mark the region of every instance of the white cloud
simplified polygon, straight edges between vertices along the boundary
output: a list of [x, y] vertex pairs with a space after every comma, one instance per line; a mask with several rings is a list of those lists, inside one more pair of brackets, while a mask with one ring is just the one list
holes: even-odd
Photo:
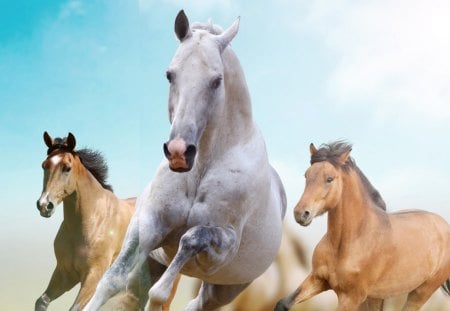
[[323, 39], [327, 47], [332, 51], [337, 62], [329, 80], [329, 88], [332, 97], [337, 98], [341, 104], [376, 106], [376, 112], [384, 116], [423, 117], [429, 120], [450, 120], [450, 2], [443, 0], [429, 2], [418, 0], [405, 0], [395, 1], [385, 0], [374, 2], [357, 2], [344, 0], [342, 1], [317, 1], [311, 6], [307, 19], [306, 26], [319, 34]]

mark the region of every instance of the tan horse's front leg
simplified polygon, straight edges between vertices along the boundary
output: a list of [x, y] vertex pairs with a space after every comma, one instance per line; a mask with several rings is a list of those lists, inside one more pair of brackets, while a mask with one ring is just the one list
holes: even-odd
[[274, 311], [284, 311], [288, 310], [294, 305], [302, 302], [326, 290], [330, 289], [327, 281], [316, 276], [311, 273], [303, 282], [293, 293], [279, 301], [276, 305]]
[[56, 299], [67, 291], [74, 287], [79, 281], [75, 277], [68, 275], [70, 274], [65, 273], [57, 266], [54, 271], [51, 278], [48, 286], [46, 290], [37, 300], [35, 304], [35, 311], [45, 311], [50, 303], [52, 301]]
[[358, 311], [383, 311], [384, 301], [383, 299], [367, 298], [365, 302], [358, 308]]
[[[360, 307], [365, 305], [366, 295], [359, 291], [355, 289], [356, 290], [353, 290], [349, 293], [338, 293], [338, 306], [337, 311], [353, 311], [360, 310]], [[367, 305], [365, 306], [370, 306], [369, 301], [367, 301]], [[361, 310], [366, 310], [368, 309], [366, 308], [365, 308]]]
[[97, 285], [103, 273], [106, 269], [106, 266], [105, 269], [93, 269], [89, 270], [85, 277], [81, 281], [81, 286], [78, 294], [75, 301], [69, 311], [75, 311], [82, 310], [94, 294]]

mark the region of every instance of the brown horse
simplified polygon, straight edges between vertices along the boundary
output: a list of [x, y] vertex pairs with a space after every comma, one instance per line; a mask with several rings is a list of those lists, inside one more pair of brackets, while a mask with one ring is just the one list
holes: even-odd
[[124, 200], [119, 199], [113, 194], [111, 186], [105, 183], [107, 167], [100, 153], [88, 149], [74, 150], [76, 142], [74, 136], [70, 133], [66, 139], [57, 138], [53, 140], [45, 131], [44, 140], [48, 148], [46, 160], [42, 164], [44, 171], [43, 191], [37, 203], [37, 207], [42, 217], [51, 217], [57, 205], [63, 202], [64, 210], [64, 219], [60, 227], [54, 242], [54, 248], [57, 264], [47, 288], [40, 298], [36, 301], [35, 310], [46, 310], [50, 302], [81, 282], [81, 288], [70, 310], [81, 310], [93, 295], [96, 285], [106, 269], [110, 266], [120, 250], [127, 227], [134, 210], [135, 198]]
[[442, 288], [448, 292], [448, 280], [450, 273], [450, 228], [446, 221], [438, 215], [423, 211], [405, 211], [394, 213], [387, 213], [379, 207], [382, 199], [350, 157], [351, 145], [341, 142], [336, 142], [329, 145], [324, 145], [318, 150], [311, 144], [311, 167], [305, 172], [306, 181], [305, 190], [294, 210], [295, 221], [304, 226], [308, 226], [315, 217], [328, 211], [328, 225], [327, 232], [314, 250], [312, 271], [296, 290], [277, 304], [275, 310], [287, 310], [294, 304], [300, 303], [322, 292], [331, 289], [338, 295], [338, 311], [359, 309], [383, 310], [383, 299], [407, 293], [407, 300], [403, 307], [404, 311], [418, 310], [445, 281], [447, 285]]

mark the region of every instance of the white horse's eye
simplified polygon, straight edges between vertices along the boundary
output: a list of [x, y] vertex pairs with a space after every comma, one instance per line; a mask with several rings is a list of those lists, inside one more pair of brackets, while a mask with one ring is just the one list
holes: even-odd
[[169, 71], [166, 72], [166, 77], [170, 84], [172, 82], [173, 78], [173, 73]]
[[211, 87], [212, 89], [216, 89], [220, 86], [222, 79], [222, 77], [218, 77], [214, 79], [211, 83]]

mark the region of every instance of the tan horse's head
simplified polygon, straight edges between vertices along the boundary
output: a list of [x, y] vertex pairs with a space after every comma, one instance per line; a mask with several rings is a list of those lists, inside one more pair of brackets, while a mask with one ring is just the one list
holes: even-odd
[[351, 148], [348, 144], [348, 148], [335, 157], [334, 161], [329, 161], [319, 160], [316, 162], [313, 160], [318, 151], [312, 143], [310, 146], [311, 160], [312, 165], [308, 169], [305, 174], [306, 181], [304, 193], [297, 204], [294, 209], [294, 216], [297, 222], [303, 226], [307, 226], [312, 222], [313, 218], [331, 210], [335, 208], [340, 200], [343, 186], [342, 175], [345, 165], [349, 159]]
[[37, 202], [37, 207], [42, 217], [50, 217], [53, 213], [56, 205], [60, 204], [65, 197], [71, 194], [75, 191], [76, 184], [73, 175], [73, 168], [77, 160], [74, 151], [76, 141], [74, 136], [70, 132], [65, 139], [58, 138], [52, 139], [46, 131], [44, 134], [44, 140], [48, 148], [48, 156], [41, 165], [44, 171], [43, 190], [41, 195]]

